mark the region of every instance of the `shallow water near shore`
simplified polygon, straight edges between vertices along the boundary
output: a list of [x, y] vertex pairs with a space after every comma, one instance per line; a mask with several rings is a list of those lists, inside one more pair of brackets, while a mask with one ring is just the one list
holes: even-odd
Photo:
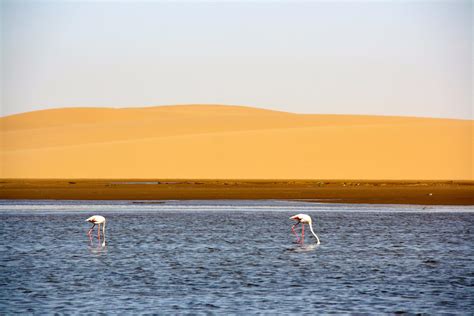
[[[0, 200], [0, 313], [162, 313], [313, 313], [377, 313], [381, 312], [436, 313], [447, 312], [465, 314], [474, 311], [474, 206], [360, 205], [326, 204], [280, 201], [167, 201], [163, 202], [101, 201], [22, 201]], [[289, 227], [294, 223], [288, 217], [298, 213], [307, 213], [313, 217], [314, 229], [322, 241], [317, 247], [307, 229], [305, 246], [297, 245]], [[101, 248], [95, 233], [92, 245], [86, 234], [91, 225], [83, 220], [96, 213], [107, 217], [106, 246]]]

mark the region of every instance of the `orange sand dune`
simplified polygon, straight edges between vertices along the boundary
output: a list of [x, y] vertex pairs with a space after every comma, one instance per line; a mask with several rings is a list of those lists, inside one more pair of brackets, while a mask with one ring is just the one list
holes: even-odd
[[137, 108], [110, 109], [102, 108], [74, 108], [37, 111], [0, 118], [1, 163], [0, 178], [143, 178], [256, 179], [415, 179], [438, 180], [473, 180], [473, 121], [442, 119], [336, 115], [303, 115], [237, 106], [196, 105]]

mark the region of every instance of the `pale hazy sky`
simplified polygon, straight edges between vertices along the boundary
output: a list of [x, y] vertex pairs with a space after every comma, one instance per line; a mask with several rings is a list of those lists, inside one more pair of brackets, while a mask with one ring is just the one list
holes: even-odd
[[43, 1], [1, 0], [1, 115], [54, 107], [83, 106], [105, 106], [120, 107], [199, 103], [246, 105], [300, 113], [330, 113], [396, 115], [459, 118], [472, 118], [472, 53], [473, 33], [472, 28], [473, 6], [471, 1], [295, 1], [226, 1], [214, 2], [142, 1]]

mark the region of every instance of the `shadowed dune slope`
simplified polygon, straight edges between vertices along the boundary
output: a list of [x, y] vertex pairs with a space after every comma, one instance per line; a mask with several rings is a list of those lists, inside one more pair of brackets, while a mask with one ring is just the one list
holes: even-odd
[[442, 119], [336, 115], [303, 115], [237, 106], [199, 105], [185, 105], [142, 108], [71, 108], [37, 111], [0, 118], [1, 178], [134, 178], [267, 179], [415, 179], [438, 180], [473, 180], [473, 121]]

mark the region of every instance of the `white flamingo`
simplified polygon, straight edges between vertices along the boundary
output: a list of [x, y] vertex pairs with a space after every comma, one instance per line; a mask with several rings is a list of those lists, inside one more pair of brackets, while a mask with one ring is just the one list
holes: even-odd
[[[320, 244], [320, 241], [318, 237], [315, 233], [312, 226], [312, 220], [310, 216], [306, 214], [298, 214], [291, 217], [289, 218], [298, 222], [297, 223], [293, 225], [291, 229], [292, 231], [295, 235], [297, 239], [297, 242], [303, 244], [304, 242], [304, 224], [308, 224], [310, 228], [311, 232], [315, 238], [316, 238], [317, 242], [316, 244]], [[302, 225], [302, 236], [300, 240], [298, 236], [296, 233], [294, 228], [301, 223]]]
[[100, 243], [100, 226], [102, 223], [103, 235], [103, 239], [102, 246], [104, 247], [106, 243], [105, 231], [105, 227], [106, 221], [104, 217], [99, 215], [95, 215], [90, 217], [85, 221], [92, 223], [93, 225], [87, 233], [92, 243], [92, 239], [91, 234], [96, 224], [97, 226], [98, 224], [98, 239]]

